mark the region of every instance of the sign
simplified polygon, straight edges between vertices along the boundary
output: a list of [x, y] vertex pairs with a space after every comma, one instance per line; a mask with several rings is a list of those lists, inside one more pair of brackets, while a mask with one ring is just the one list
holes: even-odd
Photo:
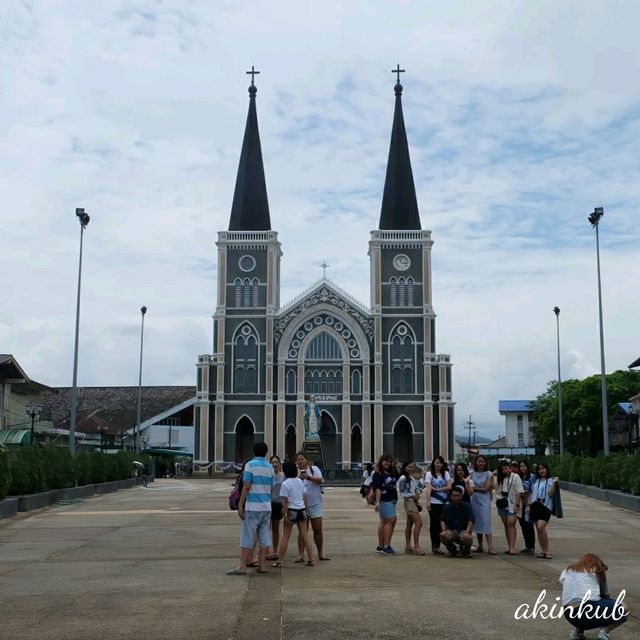
[[340, 399], [338, 395], [315, 395], [316, 401], [339, 401]]
[[305, 454], [310, 461], [320, 467], [325, 469], [325, 462], [323, 448], [323, 444], [320, 440], [314, 441], [304, 441], [302, 449]]

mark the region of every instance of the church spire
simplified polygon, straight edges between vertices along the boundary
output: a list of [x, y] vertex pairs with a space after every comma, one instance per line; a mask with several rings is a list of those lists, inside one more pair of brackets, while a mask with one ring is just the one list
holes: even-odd
[[260, 72], [253, 70], [246, 72], [252, 76], [249, 92], [250, 101], [232, 205], [229, 227], [230, 231], [236, 230], [245, 231], [271, 230], [271, 226], [264, 170], [258, 126], [256, 107], [256, 97], [257, 89], [254, 83], [254, 76]]
[[384, 190], [379, 225], [379, 229], [385, 230], [419, 230], [421, 226], [413, 177], [406, 132], [402, 109], [401, 97], [403, 88], [399, 81], [400, 75], [404, 71], [398, 66], [392, 72], [397, 74], [397, 82], [394, 89], [395, 93], [395, 108]]

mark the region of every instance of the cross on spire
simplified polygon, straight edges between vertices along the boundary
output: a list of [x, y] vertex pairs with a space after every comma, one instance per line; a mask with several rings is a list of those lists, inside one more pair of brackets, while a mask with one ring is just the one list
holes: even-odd
[[404, 69], [400, 69], [399, 63], [398, 62], [396, 69], [395, 69], [390, 72], [397, 74], [397, 82], [399, 85], [400, 81], [400, 73], [404, 73], [405, 71]]
[[246, 71], [246, 74], [251, 75], [251, 86], [254, 86], [254, 76], [260, 74], [260, 72], [259, 71], [255, 71], [254, 66], [253, 64], [251, 70], [252, 71]]
[[326, 259], [320, 266], [323, 270], [323, 278], [326, 278], [326, 269], [330, 267], [330, 265], [326, 263]]

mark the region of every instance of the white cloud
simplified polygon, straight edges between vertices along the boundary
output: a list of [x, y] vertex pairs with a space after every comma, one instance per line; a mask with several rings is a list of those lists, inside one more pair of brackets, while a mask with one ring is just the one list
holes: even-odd
[[80, 384], [120, 384], [136, 382], [139, 306], [148, 305], [145, 381], [156, 384], [193, 382], [195, 356], [210, 349], [211, 314], [215, 303], [215, 238], [227, 225], [247, 106], [245, 69], [253, 63], [260, 69], [258, 107], [273, 225], [283, 241], [283, 302], [322, 275], [318, 265], [325, 257], [332, 266], [329, 275], [367, 304], [369, 300], [367, 242], [379, 214], [393, 105], [391, 69], [398, 59], [406, 70], [404, 104], [423, 225], [434, 233], [434, 288], [439, 350], [452, 354], [459, 424], [471, 412], [482, 430], [499, 431], [498, 398], [533, 398], [555, 374], [555, 328], [552, 306], [561, 305], [564, 377], [594, 374], [599, 363], [593, 235], [584, 219], [594, 205], [607, 207], [602, 230], [607, 368], [622, 368], [638, 355], [637, 313], [632, 286], [639, 280], [637, 207], [640, 194], [638, 149], [640, 106], [633, 81], [640, 73], [636, 28], [640, 9], [634, 2], [585, 2], [311, 3], [190, 3], [123, 0], [109, 3], [60, 2], [5, 2], [0, 12], [0, 119], [6, 126], [0, 141], [0, 236], [8, 272], [0, 329], [1, 350], [15, 353], [32, 377], [53, 384], [70, 384], [78, 239], [74, 207], [84, 206], [93, 217], [86, 233], [80, 367]]

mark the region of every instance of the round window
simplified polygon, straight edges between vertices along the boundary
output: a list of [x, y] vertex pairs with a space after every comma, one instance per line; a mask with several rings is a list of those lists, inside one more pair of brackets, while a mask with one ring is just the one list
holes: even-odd
[[245, 255], [240, 258], [239, 262], [239, 266], [241, 270], [245, 272], [249, 272], [253, 271], [256, 265], [255, 257], [249, 255]]

